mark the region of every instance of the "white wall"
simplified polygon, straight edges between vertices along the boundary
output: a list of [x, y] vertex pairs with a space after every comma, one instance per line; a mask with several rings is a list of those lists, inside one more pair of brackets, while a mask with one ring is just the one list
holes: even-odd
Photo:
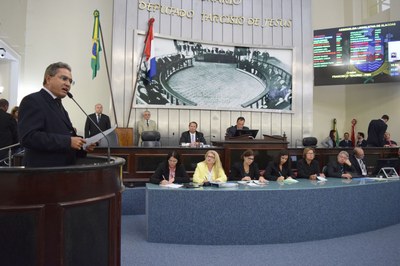
[[[113, 2], [109, 0], [91, 0], [81, 1], [77, 0], [63, 1], [41, 0], [29, 0], [27, 9], [26, 28], [25, 64], [25, 75], [19, 91], [18, 100], [29, 93], [37, 91], [42, 87], [43, 77], [45, 69], [49, 64], [60, 61], [68, 63], [72, 68], [72, 75], [76, 83], [71, 92], [76, 100], [89, 113], [94, 112], [94, 105], [99, 102], [104, 105], [104, 113], [109, 114], [110, 102], [110, 96], [104, 59], [104, 53], [102, 54], [100, 69], [96, 78], [92, 81], [92, 72], [90, 63], [91, 55], [93, 21], [93, 11], [97, 8], [100, 12], [100, 19], [104, 36], [107, 56], [111, 56], [111, 42]], [[69, 113], [74, 126], [81, 135], [84, 129], [85, 116], [71, 100], [67, 98], [62, 101]]]

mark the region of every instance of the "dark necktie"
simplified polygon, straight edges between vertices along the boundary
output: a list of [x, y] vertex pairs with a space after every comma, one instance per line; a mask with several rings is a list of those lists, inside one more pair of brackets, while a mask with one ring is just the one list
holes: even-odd
[[147, 124], [147, 127], [149, 127], [149, 120], [146, 120]]
[[62, 111], [63, 109], [62, 102], [60, 98], [56, 98], [55, 100], [59, 109]]

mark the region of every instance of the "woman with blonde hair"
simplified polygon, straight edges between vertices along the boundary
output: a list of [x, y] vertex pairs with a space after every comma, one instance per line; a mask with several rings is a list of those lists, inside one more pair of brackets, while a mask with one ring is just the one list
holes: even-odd
[[212, 182], [227, 182], [227, 177], [222, 166], [219, 155], [215, 150], [208, 150], [205, 155], [205, 160], [197, 164], [193, 177], [193, 182], [202, 184]]

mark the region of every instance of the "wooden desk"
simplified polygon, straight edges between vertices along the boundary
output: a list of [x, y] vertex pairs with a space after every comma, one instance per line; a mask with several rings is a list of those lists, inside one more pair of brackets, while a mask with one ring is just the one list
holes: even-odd
[[256, 161], [260, 168], [263, 169], [266, 161], [272, 160], [275, 155], [279, 150], [283, 149], [287, 149], [288, 145], [288, 141], [272, 141], [260, 140], [248, 139], [246, 140], [236, 140], [214, 141], [211, 143], [215, 146], [222, 147], [224, 148], [224, 161], [222, 161], [225, 171], [227, 174], [229, 173], [231, 164], [237, 161], [240, 161], [240, 157], [243, 152], [248, 149], [252, 149], [256, 154]]
[[[204, 155], [207, 150], [212, 149], [216, 150], [219, 154], [227, 175], [229, 174], [230, 167], [233, 162], [240, 161], [240, 155], [247, 149], [252, 149], [256, 152], [255, 161], [261, 170], [265, 169], [268, 162], [271, 161], [280, 150], [287, 147], [287, 142], [283, 142], [279, 143], [260, 140], [255, 140], [251, 141], [216, 141], [212, 143], [220, 147], [202, 148], [178, 147], [160, 147], [156, 148], [134, 147], [112, 147], [111, 152], [112, 156], [123, 157], [126, 161], [123, 170], [123, 174], [124, 182], [134, 183], [141, 185], [147, 182], [159, 163], [166, 158], [167, 154], [172, 150], [177, 150], [180, 154], [186, 169], [191, 177], [198, 162], [204, 160]], [[390, 158], [397, 157], [398, 148], [365, 148], [364, 150], [366, 163], [369, 170], [374, 169], [377, 159], [382, 158]], [[321, 170], [330, 160], [335, 160], [337, 155], [341, 150], [345, 150], [351, 154], [353, 149], [331, 148], [316, 148], [316, 159], [319, 161]], [[296, 159], [292, 163], [292, 168], [296, 169], [296, 162], [302, 158], [303, 148], [287, 148], [292, 159]], [[107, 155], [107, 148], [99, 147], [94, 150], [95, 154]]]

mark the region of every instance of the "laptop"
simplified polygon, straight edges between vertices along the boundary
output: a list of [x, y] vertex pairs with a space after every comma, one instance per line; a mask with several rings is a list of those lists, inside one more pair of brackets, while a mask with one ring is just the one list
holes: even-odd
[[381, 168], [377, 175], [378, 177], [390, 179], [399, 179], [399, 177], [397, 171], [392, 167], [384, 167], [382, 168]]
[[235, 136], [250, 135], [254, 138], [256, 138], [257, 135], [259, 130], [257, 129], [239, 129], [237, 130], [236, 131]]

